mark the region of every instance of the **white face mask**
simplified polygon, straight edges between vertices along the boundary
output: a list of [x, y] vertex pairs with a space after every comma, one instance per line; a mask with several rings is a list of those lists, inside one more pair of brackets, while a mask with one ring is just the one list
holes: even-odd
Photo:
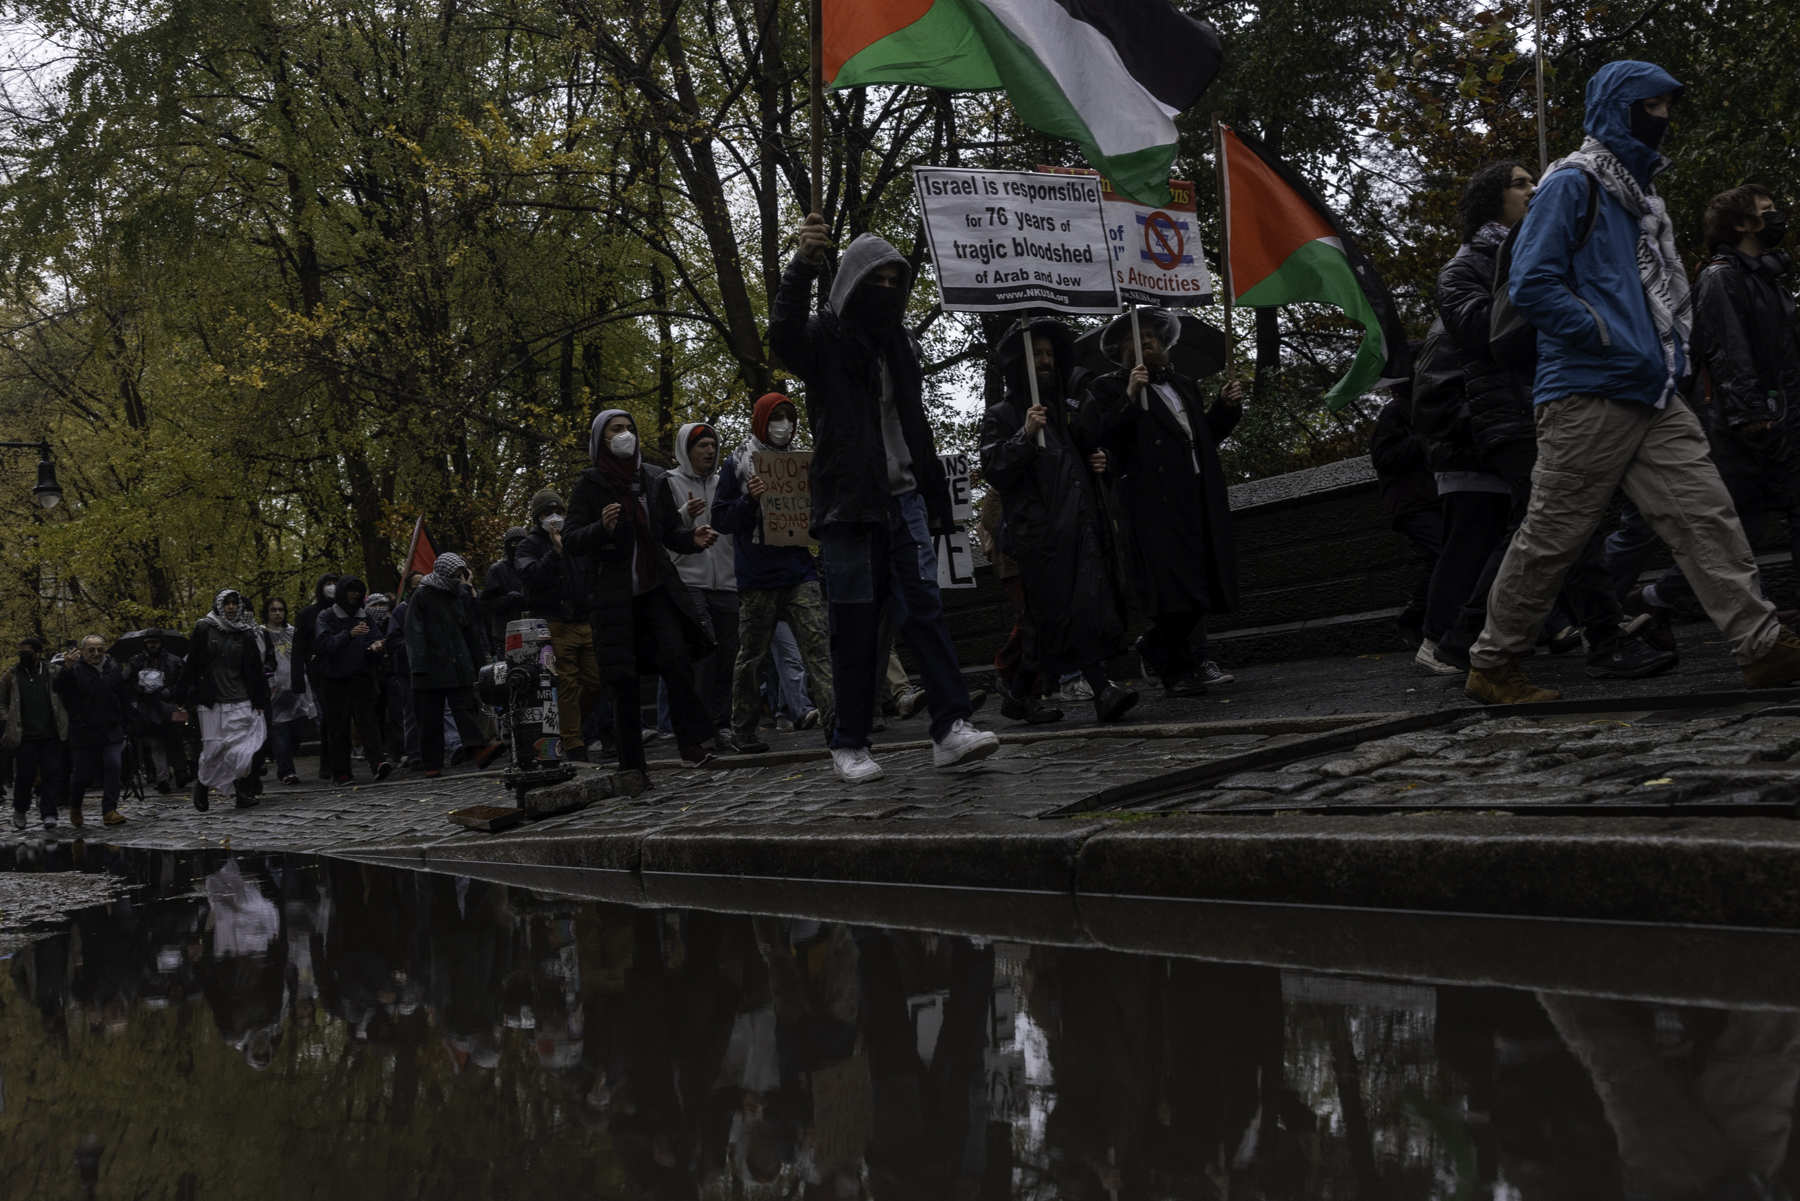
[[564, 523], [564, 517], [560, 514], [549, 514], [544, 517], [541, 522], [542, 526], [548, 531], [560, 531]]
[[771, 420], [767, 427], [771, 444], [781, 448], [788, 445], [795, 431], [795, 422], [787, 420]]
[[323, 588], [323, 594], [326, 599], [335, 599], [336, 595], [336, 584], [326, 584]]
[[621, 458], [631, 457], [635, 452], [637, 446], [636, 435], [627, 429], [615, 435], [609, 440], [609, 447], [614, 455]]

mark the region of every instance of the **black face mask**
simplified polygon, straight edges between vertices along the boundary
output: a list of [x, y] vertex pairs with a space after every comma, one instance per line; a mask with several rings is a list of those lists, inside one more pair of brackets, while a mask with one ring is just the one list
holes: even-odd
[[851, 317], [867, 329], [885, 328], [898, 323], [905, 312], [907, 292], [899, 287], [887, 287], [865, 282], [853, 294], [848, 305]]
[[18, 661], [21, 666], [28, 668], [34, 667], [38, 661], [38, 657], [36, 652], [27, 652], [21, 651], [18, 657]]
[[1762, 246], [1768, 249], [1772, 249], [1777, 246], [1785, 239], [1787, 232], [1787, 219], [1785, 213], [1778, 211], [1770, 211], [1762, 214], [1763, 224], [1761, 229], [1756, 232], [1755, 237]]
[[1653, 150], [1659, 149], [1670, 123], [1669, 118], [1652, 116], [1643, 107], [1643, 101], [1638, 101], [1630, 105], [1630, 131], [1632, 136]]

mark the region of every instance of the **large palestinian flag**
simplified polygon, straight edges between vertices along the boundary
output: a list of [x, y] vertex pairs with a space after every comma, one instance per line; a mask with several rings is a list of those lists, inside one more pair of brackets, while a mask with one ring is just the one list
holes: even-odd
[[822, 0], [824, 76], [834, 89], [880, 84], [917, 84], [954, 90], [1005, 90], [1022, 119], [1037, 130], [1079, 143], [1090, 165], [1109, 178], [1115, 190], [1143, 203], [1167, 204], [1169, 174], [1177, 149], [1176, 115], [1197, 101], [1222, 66], [1221, 43], [1213, 27], [1176, 11], [1167, 0]]
[[1333, 304], [1363, 326], [1365, 333], [1349, 372], [1325, 395], [1328, 409], [1335, 411], [1374, 388], [1411, 377], [1411, 356], [1404, 328], [1382, 278], [1312, 189], [1253, 137], [1221, 125], [1225, 159], [1231, 285], [1236, 304], [1251, 307], [1270, 307], [1301, 302]]

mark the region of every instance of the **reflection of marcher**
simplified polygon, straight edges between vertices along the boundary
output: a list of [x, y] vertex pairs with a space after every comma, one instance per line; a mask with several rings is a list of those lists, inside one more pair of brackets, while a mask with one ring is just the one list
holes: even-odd
[[301, 691], [296, 686], [293, 655], [295, 628], [287, 622], [287, 603], [281, 598], [270, 598], [264, 602], [262, 636], [274, 660], [274, 670], [270, 677], [271, 703], [268, 751], [274, 760], [278, 778], [290, 785], [300, 783], [294, 762], [295, 724], [305, 716]]
[[432, 571], [408, 602], [404, 619], [405, 641], [411, 674], [413, 702], [419, 725], [421, 759], [426, 778], [440, 777], [444, 763], [446, 705], [464, 746], [474, 748], [476, 768], [484, 768], [505, 747], [503, 741], [486, 742], [473, 685], [485, 656], [478, 616], [466, 585], [467, 567], [459, 555], [447, 552], [437, 557]]
[[742, 446], [721, 465], [713, 512], [719, 529], [732, 537], [740, 617], [738, 653], [734, 667], [731, 718], [736, 749], [749, 753], [768, 749], [757, 735], [757, 677], [778, 625], [785, 622], [796, 642], [816, 704], [803, 706], [795, 718], [798, 728], [810, 728], [806, 718], [815, 711], [828, 731], [836, 716], [824, 607], [814, 556], [807, 545], [767, 546], [760, 498], [768, 486], [754, 471], [755, 453], [790, 450], [797, 430], [797, 413], [791, 400], [781, 393], [767, 393], [754, 406], [750, 435]]
[[54, 676], [61, 670], [61, 663], [48, 663], [43, 657], [43, 640], [32, 635], [20, 640], [18, 662], [0, 675], [0, 709], [5, 715], [4, 743], [14, 754], [13, 828], [24, 830], [35, 782], [42, 776], [38, 791], [40, 815], [46, 828], [54, 826], [61, 793], [63, 742], [68, 733], [68, 717], [53, 687]]
[[1717, 1029], [1686, 1022], [1698, 1069], [1660, 1048], [1652, 1015], [1643, 1008], [1596, 998], [1542, 993], [1539, 998], [1562, 1037], [1591, 1073], [1617, 1140], [1626, 1195], [1646, 1201], [1671, 1201], [1699, 1197], [1768, 1197], [1777, 1172], [1787, 1157], [1796, 1086], [1800, 1079], [1800, 1015], [1784, 1012], [1732, 1012]]
[[127, 661], [123, 669], [140, 756], [148, 754], [153, 761], [157, 791], [166, 794], [185, 783], [187, 768], [182, 746], [184, 730], [171, 720], [176, 710], [172, 692], [181, 668], [181, 658], [164, 649], [160, 636], [146, 636], [144, 649]]
[[263, 894], [257, 882], [245, 877], [234, 858], [204, 881], [211, 912], [212, 936], [211, 955], [200, 967], [202, 989], [222, 1039], [242, 1053], [247, 1064], [256, 1071], [267, 1069], [280, 1042], [284, 1013], [286, 943], [280, 937], [280, 914], [273, 902]]
[[[986, 412], [981, 429], [981, 464], [987, 480], [1001, 492], [1009, 540], [1015, 548], [1025, 600], [1023, 676], [1080, 671], [1092, 690], [1097, 720], [1116, 721], [1138, 702], [1136, 690], [1110, 683], [1104, 663], [1126, 652], [1126, 608], [1113, 568], [1116, 558], [1093, 472], [1105, 470], [1105, 453], [1086, 447], [1075, 427], [1067, 390], [1075, 359], [1073, 334], [1062, 321], [1044, 317], [1030, 322], [1033, 357], [1025, 361], [1022, 322], [1009, 329], [996, 356], [1006, 384], [1006, 397]], [[1037, 703], [1015, 692], [1007, 699], [1017, 707], [1007, 715], [1029, 721]], [[1033, 404], [1025, 372], [1037, 376], [1039, 403]]]
[[837, 717], [830, 741], [836, 771], [852, 783], [882, 775], [869, 752], [884, 617], [903, 634], [920, 669], [930, 711], [934, 766], [948, 767], [995, 753], [999, 739], [969, 724], [974, 708], [944, 619], [931, 536], [951, 530], [950, 496], [924, 409], [920, 350], [903, 321], [913, 279], [911, 265], [891, 244], [863, 233], [845, 250], [824, 312], [810, 313], [813, 280], [821, 273], [828, 234], [822, 215], [809, 214], [800, 236], [800, 252], [784, 271], [769, 327], [770, 346], [804, 381], [814, 452], [810, 476], [813, 533], [820, 543], [825, 574]]
[[119, 811], [122, 755], [128, 716], [125, 682], [117, 664], [105, 654], [103, 638], [98, 634], [84, 637], [78, 659], [55, 676], [54, 685], [68, 715], [68, 747], [74, 766], [69, 797], [69, 817], [72, 825], [83, 825], [81, 806], [85, 790], [98, 784], [102, 787], [104, 822], [111, 826], [126, 820]]
[[266, 718], [270, 705], [270, 694], [254, 622], [237, 590], [227, 589], [217, 593], [212, 611], [194, 627], [177, 694], [198, 718], [202, 748], [193, 795], [194, 808], [204, 813], [209, 807], [209, 792], [233, 788], [237, 808], [254, 807], [259, 787], [254, 775], [266, 737]]
[[1229, 503], [1216, 445], [1230, 434], [1241, 416], [1241, 384], [1233, 380], [1220, 390], [1218, 403], [1204, 410], [1197, 382], [1170, 369], [1167, 353], [1179, 336], [1180, 324], [1171, 312], [1142, 309], [1138, 315], [1143, 366], [1128, 369], [1131, 318], [1117, 318], [1101, 335], [1102, 349], [1121, 368], [1094, 381], [1081, 416], [1089, 442], [1106, 450], [1140, 599], [1152, 619], [1165, 692], [1178, 698], [1206, 692], [1189, 639], [1209, 613], [1233, 611], [1238, 603], [1235, 552]]

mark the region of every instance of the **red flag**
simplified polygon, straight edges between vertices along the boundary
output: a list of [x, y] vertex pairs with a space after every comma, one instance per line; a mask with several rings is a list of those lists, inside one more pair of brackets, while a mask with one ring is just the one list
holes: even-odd
[[415, 571], [428, 574], [432, 571], [438, 554], [421, 514], [416, 520], [406, 556], [402, 562], [400, 572], [400, 595], [404, 597], [410, 575]]

